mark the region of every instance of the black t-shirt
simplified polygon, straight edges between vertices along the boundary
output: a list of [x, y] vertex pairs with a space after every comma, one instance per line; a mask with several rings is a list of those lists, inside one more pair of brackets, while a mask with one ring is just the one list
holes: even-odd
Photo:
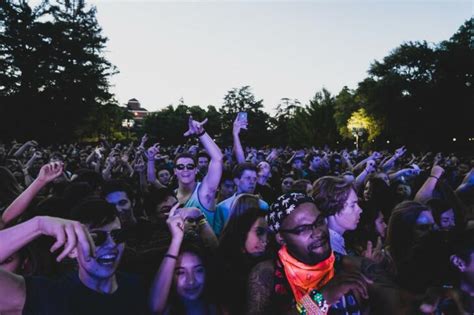
[[150, 314], [147, 310], [147, 302], [148, 294], [147, 292], [137, 277], [128, 274], [120, 273], [116, 273], [118, 288], [113, 294], [103, 294], [90, 289], [80, 282], [77, 271], [68, 274], [57, 280], [53, 280], [45, 277], [26, 277], [26, 299], [23, 311], [23, 314], [31, 314], [40, 315], [44, 314], [73, 315], [86, 314], [91, 315], [95, 314], [99, 315], [108, 314]]

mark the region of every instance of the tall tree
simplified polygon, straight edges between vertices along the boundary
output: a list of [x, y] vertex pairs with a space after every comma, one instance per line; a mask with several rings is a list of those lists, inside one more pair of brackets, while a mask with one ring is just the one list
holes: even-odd
[[[86, 6], [82, 0], [70, 0], [44, 1], [37, 7], [31, 8], [25, 0], [8, 0], [0, 2], [1, 25], [0, 52], [5, 63], [0, 71], [1, 87], [0, 102], [13, 105], [6, 110], [7, 117], [16, 122], [15, 135], [24, 138], [38, 138], [44, 141], [62, 141], [75, 139], [86, 136], [92, 131], [94, 120], [90, 116], [97, 112], [98, 107], [115, 102], [109, 91], [109, 79], [116, 69], [106, 60], [103, 53], [107, 39], [101, 33], [101, 29], [97, 21], [95, 8]], [[7, 131], [11, 129], [12, 124], [6, 121]], [[89, 128], [84, 128], [85, 124], [89, 124]]]

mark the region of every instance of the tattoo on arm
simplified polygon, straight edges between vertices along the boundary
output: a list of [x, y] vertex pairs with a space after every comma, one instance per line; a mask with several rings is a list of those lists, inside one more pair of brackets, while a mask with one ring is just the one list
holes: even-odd
[[246, 313], [247, 315], [265, 314], [267, 313], [273, 289], [273, 275], [274, 269], [273, 265], [271, 261], [267, 261], [260, 263], [254, 267], [249, 276], [248, 283]]

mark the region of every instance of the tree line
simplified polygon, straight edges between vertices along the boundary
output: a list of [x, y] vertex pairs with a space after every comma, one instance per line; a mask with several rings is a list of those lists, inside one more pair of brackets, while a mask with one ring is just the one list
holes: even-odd
[[[465, 22], [452, 37], [439, 43], [422, 41], [402, 43], [381, 60], [374, 61], [369, 67], [366, 78], [353, 89], [345, 87], [337, 94], [333, 95], [324, 88], [316, 92], [313, 98], [307, 102], [285, 97], [275, 107], [272, 116], [263, 110], [264, 100], [254, 95], [250, 86], [236, 87], [225, 93], [222, 106], [197, 104], [170, 106], [149, 115], [135, 132], [136, 137], [146, 133], [165, 144], [181, 143], [189, 114], [196, 119], [208, 118], [207, 130], [221, 143], [230, 143], [232, 124], [238, 111], [248, 111], [249, 129], [242, 136], [245, 143], [253, 146], [272, 145], [289, 145], [294, 147], [351, 145], [357, 137], [364, 146], [381, 146], [388, 141], [394, 145], [401, 143], [422, 149], [446, 146], [456, 138], [458, 145], [473, 137], [471, 123], [473, 112], [473, 97], [474, 47], [471, 37], [473, 18]], [[120, 121], [131, 116], [118, 103], [110, 91], [110, 78], [119, 71], [105, 58], [106, 39], [96, 18], [96, 9], [86, 4], [84, 0], [44, 0], [33, 8], [25, 0], [5, 0], [0, 3], [0, 140], [35, 138], [45, 142], [83, 141], [104, 135], [120, 140], [126, 135]]]

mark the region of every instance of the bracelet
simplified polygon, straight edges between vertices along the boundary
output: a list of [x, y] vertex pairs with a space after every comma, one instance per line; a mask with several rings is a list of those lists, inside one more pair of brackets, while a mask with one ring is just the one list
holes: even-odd
[[174, 255], [169, 254], [165, 254], [164, 257], [167, 258], [165, 257], [171, 258], [177, 260], [178, 257]]
[[208, 223], [206, 219], [204, 218], [200, 220], [199, 219], [198, 226], [200, 227], [207, 224]]
[[428, 176], [434, 178], [437, 180], [440, 180], [438, 179], [440, 178], [433, 175]]
[[206, 131], [204, 130], [200, 133], [195, 135], [196, 137], [200, 137], [206, 133]]

